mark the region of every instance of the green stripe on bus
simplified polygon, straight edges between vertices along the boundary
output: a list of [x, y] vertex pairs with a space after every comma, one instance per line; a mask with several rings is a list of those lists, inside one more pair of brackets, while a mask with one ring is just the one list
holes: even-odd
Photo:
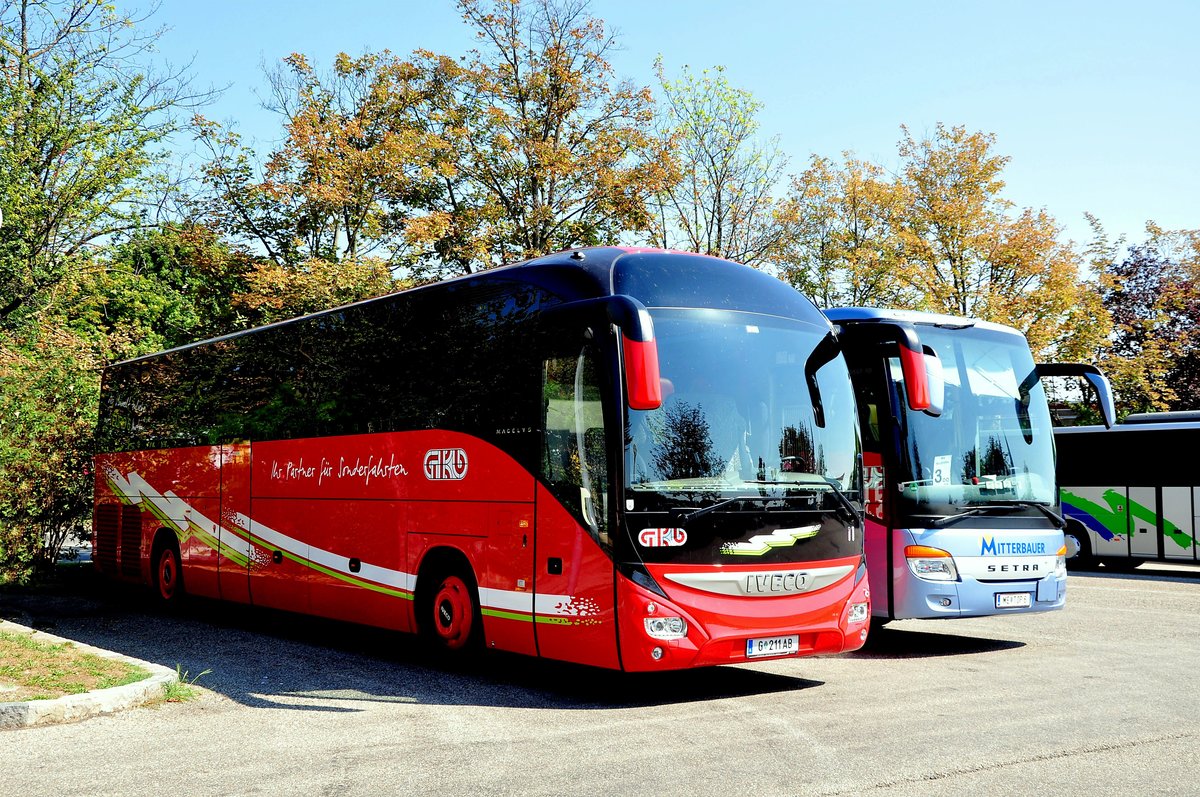
[[533, 618], [531, 615], [491, 608], [483, 607], [480, 612], [484, 616], [523, 622], [532, 622]]

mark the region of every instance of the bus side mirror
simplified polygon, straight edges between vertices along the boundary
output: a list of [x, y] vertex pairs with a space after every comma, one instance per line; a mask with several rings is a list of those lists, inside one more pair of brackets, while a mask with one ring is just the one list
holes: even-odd
[[656, 341], [652, 338], [647, 341], [639, 341], [631, 338], [622, 331], [625, 367], [625, 376], [629, 407], [635, 410], [657, 410], [663, 403], [661, 379]]
[[645, 306], [637, 300], [627, 295], [615, 295], [601, 300], [605, 303], [609, 320], [621, 330], [627, 398], [630, 409], [647, 411], [658, 409], [663, 404], [662, 387], [657, 346], [652, 320]]
[[1085, 378], [1097, 399], [1101, 415], [1106, 428], [1112, 428], [1116, 419], [1115, 407], [1110, 382], [1099, 368], [1091, 364], [1073, 363], [1054, 363], [1050, 364], [1039, 364], [1035, 367], [1038, 378], [1061, 376]]
[[663, 399], [657, 346], [652, 320], [645, 306], [635, 298], [621, 294], [567, 303], [548, 309], [544, 314], [548, 319], [567, 318], [576, 320], [602, 316], [605, 322], [617, 326], [621, 333], [626, 391], [630, 408], [637, 410], [653, 410], [661, 407]]
[[929, 394], [929, 406], [924, 412], [933, 417], [940, 417], [944, 410], [945, 394], [945, 383], [943, 367], [936, 352], [931, 346], [923, 346], [926, 376]]
[[[856, 345], [859, 341], [879, 343], [897, 343], [905, 388], [907, 406], [914, 411], [927, 411], [931, 406], [930, 381], [927, 370], [925, 350], [913, 325], [907, 322], [895, 321], [870, 321], [839, 323], [839, 336], [845, 338], [848, 345]], [[940, 360], [936, 367], [940, 370]]]

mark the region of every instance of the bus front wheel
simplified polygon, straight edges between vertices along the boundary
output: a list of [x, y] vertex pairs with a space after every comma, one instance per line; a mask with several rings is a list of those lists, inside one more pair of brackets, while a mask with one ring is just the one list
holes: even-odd
[[1064, 532], [1068, 548], [1073, 547], [1076, 551], [1075, 555], [1067, 559], [1067, 568], [1075, 570], [1094, 570], [1098, 564], [1091, 551], [1090, 540], [1086, 530], [1080, 528], [1069, 522]]
[[480, 648], [482, 638], [482, 619], [473, 579], [465, 572], [456, 570], [434, 574], [431, 588], [423, 597], [419, 610], [421, 614], [420, 629], [438, 650], [454, 655], [463, 655]]

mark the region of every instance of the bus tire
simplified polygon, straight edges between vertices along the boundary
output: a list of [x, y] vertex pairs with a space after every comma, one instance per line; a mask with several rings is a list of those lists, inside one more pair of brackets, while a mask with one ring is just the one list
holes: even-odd
[[1073, 540], [1078, 553], [1066, 560], [1068, 569], [1081, 571], [1094, 570], [1098, 564], [1091, 550], [1090, 538], [1085, 528], [1079, 523], [1069, 520], [1067, 526], [1064, 530], [1064, 535], [1068, 540], [1068, 547]]
[[156, 597], [162, 605], [173, 607], [181, 603], [185, 593], [184, 588], [180, 553], [177, 539], [167, 531], [160, 531], [155, 540], [152, 555], [152, 579]]
[[456, 657], [464, 657], [478, 651], [482, 646], [482, 618], [475, 579], [465, 561], [455, 561], [453, 557], [433, 566], [420, 580], [425, 583], [418, 591], [416, 608], [419, 631], [438, 652]]

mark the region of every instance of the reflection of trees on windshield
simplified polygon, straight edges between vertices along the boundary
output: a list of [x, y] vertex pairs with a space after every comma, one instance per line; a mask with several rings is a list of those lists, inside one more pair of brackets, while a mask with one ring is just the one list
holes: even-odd
[[662, 411], [647, 419], [647, 424], [655, 439], [653, 463], [658, 472], [658, 479], [669, 480], [717, 476], [723, 469], [723, 464], [719, 459], [712, 440], [709, 423], [701, 406], [695, 406], [683, 401], [675, 401], [664, 407]]
[[962, 483], [967, 484], [975, 483], [977, 476], [1005, 476], [1010, 475], [1015, 471], [1011, 454], [1001, 438], [992, 436], [986, 440], [981, 459], [977, 450], [972, 449], [963, 454], [963, 476]]
[[826, 466], [823, 447], [815, 445], [812, 431], [808, 427], [788, 426], [783, 428], [779, 447], [781, 471], [822, 474], [826, 473]]

